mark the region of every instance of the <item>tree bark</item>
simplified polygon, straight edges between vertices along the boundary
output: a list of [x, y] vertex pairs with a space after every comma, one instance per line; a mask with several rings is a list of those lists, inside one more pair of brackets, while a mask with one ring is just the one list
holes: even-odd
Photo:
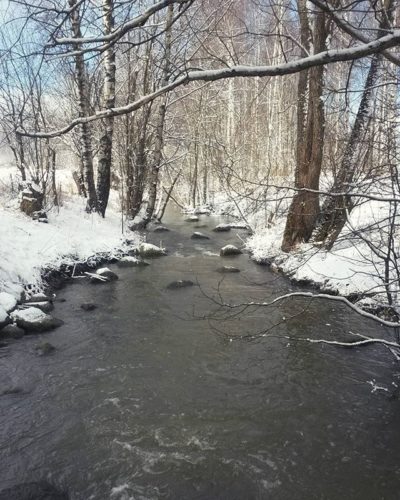
[[[98, 157], [97, 184], [98, 211], [104, 218], [109, 198], [112, 160], [113, 135], [114, 127], [114, 117], [110, 116], [105, 118], [103, 122], [103, 131], [101, 136]], [[116, 71], [115, 64], [115, 53], [114, 46], [110, 45], [104, 52], [104, 66], [105, 76], [103, 90], [103, 109], [112, 109], [115, 105], [115, 75]], [[114, 0], [104, 0], [103, 5], [103, 19], [105, 36], [111, 34], [114, 28], [114, 18], [113, 14], [114, 4]]]
[[[297, 146], [295, 180], [295, 187], [299, 189], [306, 188], [318, 191], [323, 155], [325, 118], [322, 97], [324, 84], [323, 79], [323, 66], [300, 72], [298, 84], [297, 135]], [[282, 250], [287, 252], [292, 250], [297, 244], [310, 240], [319, 212], [319, 194], [305, 191], [297, 191], [293, 197], [287, 218], [282, 245]], [[327, 30], [325, 16], [320, 10], [315, 13], [313, 36], [313, 45], [315, 54], [326, 50]], [[298, 0], [301, 33], [301, 41], [305, 51], [310, 51], [310, 29], [305, 0]]]
[[[380, 66], [383, 58], [383, 54], [379, 53], [373, 56], [371, 62], [363, 93], [349, 139], [345, 148], [340, 168], [331, 189], [332, 193], [344, 192], [349, 190], [357, 170], [358, 164], [356, 160], [359, 155], [363, 135], [366, 131], [368, 127], [370, 111], [373, 98], [373, 89], [378, 79]], [[314, 238], [315, 242], [323, 243], [325, 249], [331, 249], [346, 223], [348, 214], [354, 209], [355, 203], [350, 196], [328, 196], [325, 201], [323, 206], [319, 224]], [[382, 18], [380, 22], [380, 31], [379, 36], [384, 36], [390, 27], [393, 16], [393, 8], [394, 0], [385, 0]]]
[[[87, 196], [87, 204], [86, 211], [91, 212], [97, 210], [97, 197], [94, 179], [93, 160], [92, 141], [90, 129], [88, 123], [82, 122], [80, 125], [80, 137], [82, 145], [82, 154], [83, 176], [84, 183]], [[81, 47], [79, 44], [74, 47], [76, 51], [75, 56], [75, 77], [78, 94], [79, 117], [83, 118], [90, 115], [89, 97], [84, 57], [80, 51]], [[82, 38], [81, 32], [79, 8], [77, 6], [77, 0], [67, 0], [71, 9], [70, 20], [74, 38]]]

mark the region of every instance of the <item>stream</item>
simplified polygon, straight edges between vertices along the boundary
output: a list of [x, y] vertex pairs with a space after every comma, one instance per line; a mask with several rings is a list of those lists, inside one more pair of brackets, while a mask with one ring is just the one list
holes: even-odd
[[[61, 328], [47, 334], [27, 336], [0, 350], [0, 393], [9, 388], [20, 388], [20, 392], [0, 396], [0, 489], [24, 482], [45, 479], [68, 491], [72, 500], [184, 499], [227, 500], [265, 499], [284, 500], [336, 499], [397, 500], [400, 496], [400, 401], [393, 391], [400, 382], [399, 366], [386, 348], [377, 346], [347, 349], [293, 340], [297, 337], [336, 339], [349, 331], [374, 336], [385, 334], [384, 328], [334, 302], [291, 300], [269, 309], [260, 309], [222, 321], [212, 321], [212, 313], [219, 307], [209, 298], [219, 293], [224, 301], [267, 300], [297, 288], [286, 279], [251, 261], [246, 254], [230, 258], [219, 258], [219, 248], [228, 243], [240, 245], [245, 232], [213, 233], [211, 228], [227, 219], [201, 215], [200, 224], [184, 222], [184, 216], [171, 213], [164, 219], [170, 233], [148, 233], [148, 242], [162, 244], [169, 250], [166, 257], [151, 259], [148, 267], [123, 268], [108, 266], [119, 274], [119, 281], [96, 285], [77, 279], [58, 293], [54, 315], [66, 322]], [[57, 347], [53, 355], [39, 357], [34, 347], [45, 340]], [[197, 286], [176, 290], [165, 289], [172, 280], [195, 280]], [[241, 268], [241, 273], [221, 275], [215, 271], [224, 264]], [[267, 331], [267, 336], [253, 341], [237, 340], [237, 336]], [[193, 230], [209, 235], [211, 240], [190, 240]], [[84, 312], [79, 306], [88, 301], [99, 306], [94, 312]], [[306, 306], [305, 313], [295, 316]]]

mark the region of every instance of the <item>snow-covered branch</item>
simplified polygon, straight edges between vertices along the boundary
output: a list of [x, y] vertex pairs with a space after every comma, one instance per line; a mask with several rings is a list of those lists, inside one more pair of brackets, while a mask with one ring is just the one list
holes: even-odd
[[269, 66], [249, 66], [241, 65], [213, 70], [199, 70], [191, 71], [153, 92], [144, 96], [137, 100], [124, 106], [102, 111], [90, 116], [77, 118], [63, 128], [50, 132], [30, 132], [19, 130], [20, 135], [42, 138], [53, 138], [67, 133], [79, 124], [86, 123], [112, 116], [124, 115], [134, 111], [165, 93], [171, 91], [180, 86], [191, 82], [200, 81], [212, 82], [224, 79], [242, 77], [263, 77], [280, 76], [297, 73], [305, 69], [341, 61], [348, 61], [371, 55], [400, 44], [400, 29], [396, 29], [389, 34], [374, 41], [357, 45], [351, 48], [324, 51], [314, 55], [288, 62]]

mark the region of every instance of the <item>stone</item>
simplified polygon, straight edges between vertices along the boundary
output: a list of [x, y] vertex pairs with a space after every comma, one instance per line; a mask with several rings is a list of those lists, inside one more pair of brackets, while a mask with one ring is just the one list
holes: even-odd
[[44, 342], [40, 344], [36, 346], [35, 345], [35, 350], [38, 355], [41, 356], [46, 356], [53, 353], [56, 349], [51, 343], [47, 342]]
[[91, 311], [95, 310], [97, 307], [98, 306], [93, 303], [84, 303], [80, 305], [81, 309], [88, 312]]
[[188, 217], [184, 220], [187, 222], [197, 222], [199, 221], [199, 217], [195, 215], [192, 215]]
[[141, 243], [138, 248], [138, 252], [141, 257], [150, 257], [148, 258], [154, 257], [165, 256], [166, 254], [166, 250], [155, 245], [148, 243]]
[[157, 227], [152, 231], [155, 233], [168, 232], [170, 231], [167, 227], [163, 226], [159, 226]]
[[19, 339], [23, 337], [25, 333], [25, 331], [24, 330], [13, 323], [6, 326], [0, 331], [0, 337], [2, 338], [15, 339]]
[[118, 280], [118, 275], [112, 271], [108, 268], [104, 267], [106, 268], [101, 268], [96, 271], [96, 274], [100, 275], [102, 278], [106, 278], [107, 281], [113, 281]]
[[149, 263], [144, 260], [143, 259], [131, 256], [125, 256], [127, 257], [122, 257], [117, 263], [118, 267], [144, 267], [149, 265]]
[[240, 249], [233, 245], [227, 245], [220, 249], [220, 256], [233, 256], [237, 255], [242, 254], [242, 251]]
[[19, 309], [10, 314], [15, 321], [18, 327], [22, 328], [25, 332], [29, 333], [34, 332], [43, 332], [47, 331], [52, 330], [60, 326], [64, 323], [63, 321], [43, 312], [39, 309], [34, 307], [30, 307], [23, 309]]
[[54, 306], [52, 302], [48, 301], [43, 301], [45, 302], [30, 302], [28, 303], [30, 307], [35, 307], [41, 310], [46, 313], [51, 312], [54, 308]]
[[44, 221], [45, 219], [47, 223], [47, 215], [45, 211], [41, 210], [32, 213], [32, 219], [35, 220]]
[[212, 230], [215, 232], [227, 232], [231, 231], [231, 226], [228, 224], [219, 224]]
[[0, 500], [69, 500], [68, 494], [58, 489], [46, 481], [41, 481], [37, 482], [32, 482], [19, 484], [12, 487], [0, 491]]
[[25, 181], [22, 186], [22, 190], [20, 194], [20, 208], [26, 215], [31, 216], [36, 212], [40, 212], [42, 210], [43, 198], [43, 194], [38, 186], [32, 182]]
[[222, 274], [227, 273], [239, 273], [240, 271], [241, 270], [237, 268], [232, 266], [223, 266], [219, 268], [215, 271]]
[[190, 280], [176, 280], [178, 281], [174, 281], [169, 284], [168, 284], [166, 288], [170, 290], [174, 290], [183, 288], [190, 287], [194, 285], [194, 282]]
[[238, 222], [232, 222], [234, 223], [229, 223], [230, 228], [234, 229], [247, 230], [249, 229], [249, 226], [247, 224]]
[[194, 232], [191, 237], [191, 239], [205, 239], [209, 240], [210, 238], [206, 235], [200, 232]]
[[43, 293], [36, 293], [32, 295], [23, 302], [27, 303], [31, 303], [40, 302], [51, 301], [51, 297]]

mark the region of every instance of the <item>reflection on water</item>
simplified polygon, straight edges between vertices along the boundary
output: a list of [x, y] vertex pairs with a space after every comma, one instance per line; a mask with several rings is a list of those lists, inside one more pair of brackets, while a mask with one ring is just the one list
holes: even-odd
[[[179, 499], [397, 499], [400, 483], [399, 400], [390, 398], [398, 378], [398, 369], [388, 351], [372, 347], [356, 350], [337, 350], [329, 346], [313, 345], [281, 337], [330, 337], [350, 331], [381, 335], [381, 327], [363, 320], [342, 307], [325, 302], [311, 304], [306, 313], [283, 322], [305, 306], [301, 301], [292, 301], [270, 310], [256, 310], [228, 321], [209, 322], [206, 316], [217, 307], [205, 296], [214, 295], [219, 287], [225, 301], [266, 300], [291, 288], [287, 281], [252, 263], [245, 254], [223, 262], [241, 268], [241, 273], [222, 276], [214, 271], [222, 264], [217, 250], [227, 242], [241, 244], [235, 232], [214, 234], [211, 229], [219, 220], [207, 218], [209, 226], [201, 230], [212, 237], [194, 245], [190, 238], [193, 228], [180, 217], [167, 221], [173, 231], [162, 235], [162, 242], [169, 250], [169, 257], [153, 260], [148, 268], [117, 269], [121, 280], [99, 287], [79, 282], [59, 293], [67, 301], [56, 305], [55, 314], [66, 322], [63, 327], [42, 337], [58, 348], [54, 356], [37, 357], [33, 349], [40, 339], [31, 336], [11, 344], [0, 359], [0, 393], [6, 388], [17, 388], [21, 391], [0, 397], [0, 487], [46, 478], [69, 488], [73, 500]], [[226, 341], [236, 335], [268, 330], [268, 337], [258, 342]], [[201, 285], [174, 291], [165, 290], [167, 283], [179, 279], [191, 279]], [[94, 302], [100, 307], [92, 313], [79, 309], [82, 302]], [[149, 235], [149, 241], [159, 243], [160, 235]]]

